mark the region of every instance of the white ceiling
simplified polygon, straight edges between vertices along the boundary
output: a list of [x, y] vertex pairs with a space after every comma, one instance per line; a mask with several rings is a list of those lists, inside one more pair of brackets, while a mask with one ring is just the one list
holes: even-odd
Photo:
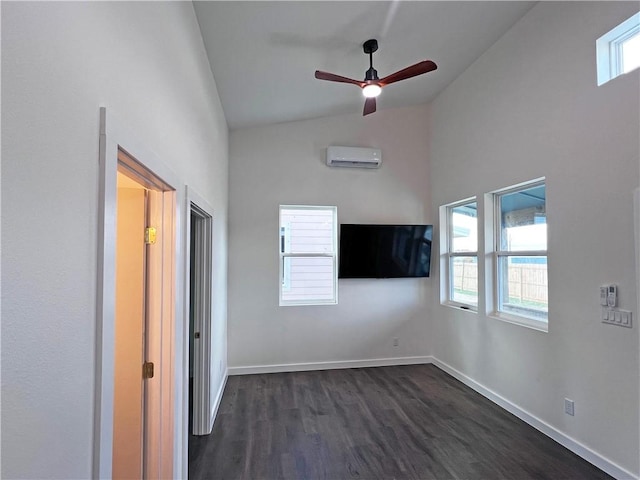
[[467, 68], [536, 3], [526, 1], [469, 1], [395, 1], [390, 2], [374, 1], [321, 1], [193, 2], [228, 124], [230, 129], [333, 115], [362, 112], [364, 100], [357, 86], [316, 80], [313, 73], [317, 69], [360, 80], [368, 67], [368, 57], [362, 52], [362, 43], [370, 38], [378, 39], [379, 49], [374, 55], [374, 66], [382, 77], [425, 59], [433, 60], [439, 67], [436, 71], [388, 86], [378, 99], [378, 109], [427, 103]]

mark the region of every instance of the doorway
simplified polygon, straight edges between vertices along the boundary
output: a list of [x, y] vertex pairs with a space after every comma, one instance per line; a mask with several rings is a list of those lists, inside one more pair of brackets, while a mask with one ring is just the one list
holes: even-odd
[[[100, 176], [98, 238], [96, 341], [96, 391], [93, 478], [173, 478], [186, 476], [186, 466], [181, 455], [186, 443], [186, 426], [181, 412], [186, 412], [180, 387], [187, 373], [183, 316], [185, 292], [182, 213], [184, 185], [174, 173], [150, 151], [131, 138], [105, 109], [100, 108]], [[128, 283], [122, 285], [118, 275], [124, 267], [116, 267], [116, 260], [121, 251], [119, 233], [129, 233], [139, 246], [141, 235], [144, 245], [142, 254], [138, 247], [132, 248], [132, 257], [126, 264], [131, 270], [125, 276]], [[132, 305], [123, 308], [115, 300], [124, 295], [134, 298]], [[118, 194], [118, 178], [129, 192], [128, 200]], [[118, 208], [129, 201], [135, 213], [118, 212]], [[121, 440], [133, 451], [125, 455], [120, 448]], [[128, 312], [127, 319], [120, 321], [117, 314], [124, 309]], [[149, 226], [156, 227], [154, 244], [151, 232], [144, 229]], [[131, 419], [126, 429], [121, 418]]]
[[204, 201], [196, 203], [193, 191], [189, 191], [189, 300], [189, 389], [188, 393], [189, 431], [191, 435], [208, 435], [211, 431], [211, 416], [210, 407], [211, 403], [210, 386], [212, 294], [212, 276], [213, 272], [212, 253], [213, 214]]
[[173, 305], [173, 273], [170, 260], [174, 253], [173, 215], [174, 195], [172, 189], [150, 172], [144, 169], [124, 151], [120, 151], [118, 157], [116, 214], [116, 269], [114, 387], [112, 464], [112, 477], [119, 479], [150, 479], [163, 477], [162, 472], [172, 472], [172, 448], [172, 420], [171, 325]]

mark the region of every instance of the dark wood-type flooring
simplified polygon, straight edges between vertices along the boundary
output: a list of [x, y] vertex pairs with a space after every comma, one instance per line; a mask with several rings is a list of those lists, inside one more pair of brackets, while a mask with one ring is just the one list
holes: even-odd
[[189, 447], [189, 475], [190, 479], [469, 479], [602, 479], [611, 477], [453, 378], [433, 365], [402, 366], [239, 376], [229, 377], [212, 434], [204, 437], [191, 437]]

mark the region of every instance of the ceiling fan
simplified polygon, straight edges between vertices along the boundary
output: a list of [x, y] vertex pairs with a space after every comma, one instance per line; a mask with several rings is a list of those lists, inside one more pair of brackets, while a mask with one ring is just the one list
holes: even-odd
[[378, 47], [378, 43], [376, 39], [371, 39], [364, 42], [363, 47], [364, 53], [369, 55], [370, 59], [370, 67], [365, 74], [365, 79], [361, 81], [322, 71], [316, 70], [315, 75], [316, 79], [353, 84], [359, 86], [362, 90], [363, 94], [366, 98], [363, 112], [363, 116], [376, 112], [376, 98], [381, 92], [382, 88], [390, 84], [436, 70], [437, 66], [433, 61], [425, 60], [396, 72], [381, 79], [378, 76], [377, 72], [373, 67], [373, 53], [377, 51]]

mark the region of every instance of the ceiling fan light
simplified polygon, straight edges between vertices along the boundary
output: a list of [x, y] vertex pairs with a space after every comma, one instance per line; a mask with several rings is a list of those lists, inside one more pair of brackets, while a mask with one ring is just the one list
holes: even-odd
[[376, 84], [368, 84], [363, 87], [362, 91], [364, 96], [368, 98], [374, 98], [380, 95], [381, 91], [382, 90], [380, 86]]

